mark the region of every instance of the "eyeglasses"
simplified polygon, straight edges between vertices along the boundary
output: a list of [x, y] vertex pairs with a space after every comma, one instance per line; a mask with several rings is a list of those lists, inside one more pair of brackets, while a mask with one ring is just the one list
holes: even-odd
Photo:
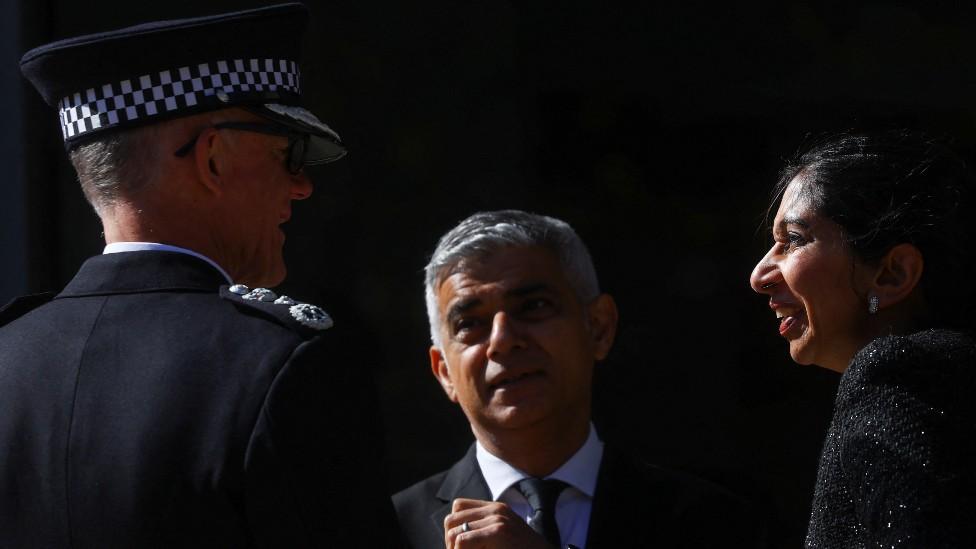
[[[270, 135], [283, 136], [288, 138], [288, 145], [285, 166], [286, 170], [293, 175], [299, 174], [305, 166], [307, 158], [309, 135], [291, 130], [278, 125], [255, 122], [224, 122], [216, 124], [210, 127], [217, 130], [228, 129], [246, 131]], [[173, 153], [178, 157], [184, 157], [192, 150], [200, 136], [198, 133], [194, 138]]]

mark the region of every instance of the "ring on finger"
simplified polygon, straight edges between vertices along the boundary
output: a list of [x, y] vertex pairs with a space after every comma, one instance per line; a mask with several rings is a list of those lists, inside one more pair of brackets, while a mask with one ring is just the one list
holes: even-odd
[[468, 522], [463, 522], [461, 528], [461, 532], [463, 533], [471, 531], [471, 530], [470, 526]]

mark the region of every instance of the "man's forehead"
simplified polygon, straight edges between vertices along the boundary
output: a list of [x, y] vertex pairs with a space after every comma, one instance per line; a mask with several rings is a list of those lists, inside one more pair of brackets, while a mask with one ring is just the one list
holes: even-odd
[[453, 278], [462, 277], [467, 279], [483, 281], [506, 281], [532, 276], [564, 276], [560, 262], [553, 252], [545, 248], [537, 246], [506, 246], [461, 259], [444, 274], [443, 281]]
[[568, 286], [568, 281], [560, 263], [553, 253], [543, 248], [529, 247], [509, 247], [494, 252], [489, 255], [467, 259], [460, 262], [444, 276], [438, 289], [438, 295], [441, 306], [446, 308], [455, 302], [485, 296], [517, 297], [532, 291], [554, 290]]

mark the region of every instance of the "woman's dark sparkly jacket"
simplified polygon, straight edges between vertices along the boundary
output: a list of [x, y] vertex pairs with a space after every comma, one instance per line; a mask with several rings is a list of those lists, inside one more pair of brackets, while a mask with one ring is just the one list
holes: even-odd
[[950, 331], [931, 330], [904, 336], [890, 336], [877, 339], [856, 354], [840, 383], [833, 417], [821, 459], [806, 546], [813, 548], [953, 548], [976, 547], [976, 362], [976, 343], [969, 337]]

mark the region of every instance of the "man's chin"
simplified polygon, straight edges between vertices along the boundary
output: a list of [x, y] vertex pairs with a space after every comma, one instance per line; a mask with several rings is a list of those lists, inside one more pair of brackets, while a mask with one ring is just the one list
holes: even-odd
[[502, 429], [519, 429], [529, 427], [538, 423], [546, 418], [550, 412], [549, 408], [542, 402], [534, 401], [536, 402], [524, 402], [516, 404], [502, 405], [495, 405], [491, 411], [490, 416], [493, 424]]

